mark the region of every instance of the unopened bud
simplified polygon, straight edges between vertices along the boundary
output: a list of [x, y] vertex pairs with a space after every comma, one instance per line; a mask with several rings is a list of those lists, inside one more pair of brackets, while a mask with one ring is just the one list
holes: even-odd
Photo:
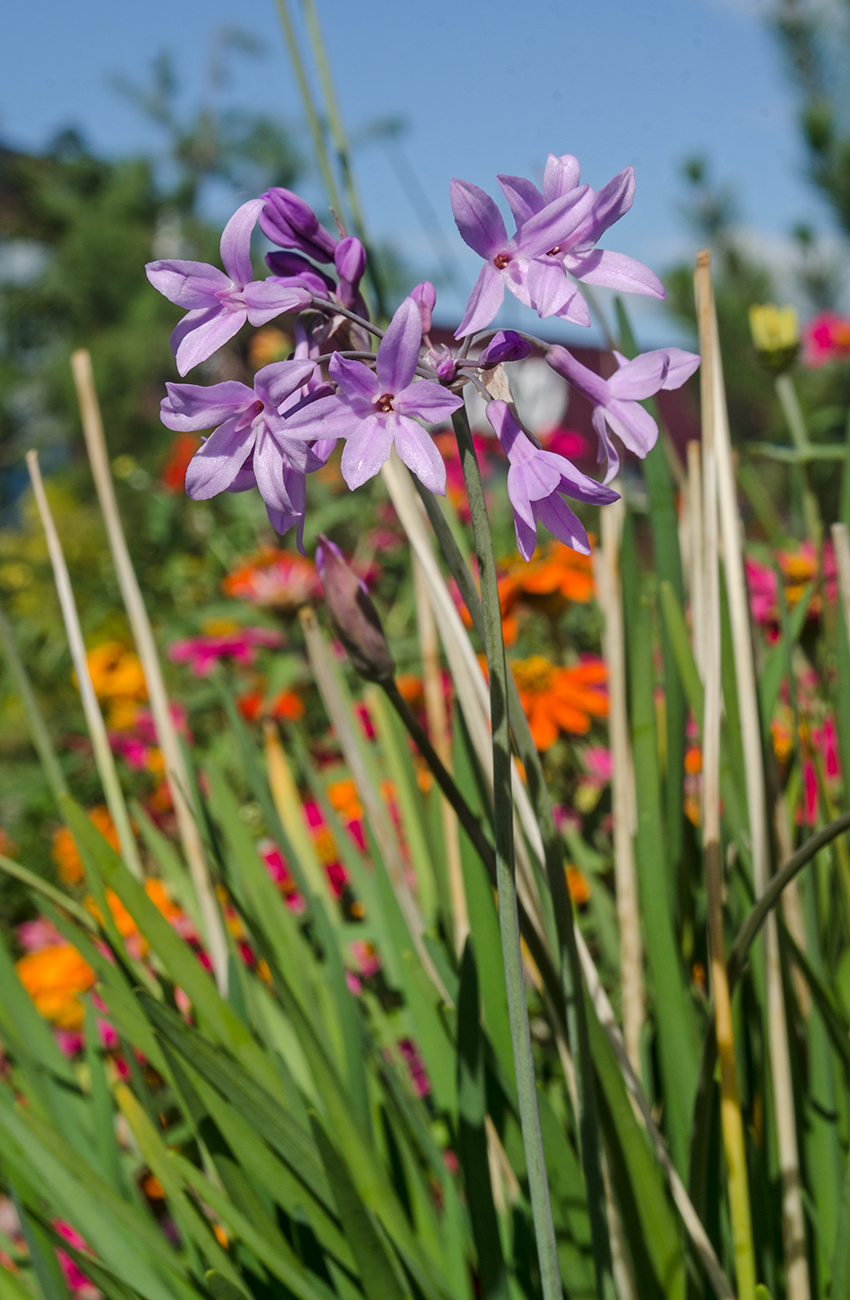
[[497, 332], [478, 358], [478, 364], [481, 369], [488, 369], [505, 362], [515, 361], [527, 358], [532, 353], [532, 346], [516, 332], [511, 330]]
[[366, 267], [367, 257], [366, 251], [360, 240], [353, 236], [348, 236], [339, 241], [334, 254], [334, 259], [336, 270], [341, 279], [352, 285], [356, 285], [363, 276]]
[[334, 281], [301, 255], [291, 251], [276, 251], [266, 254], [266, 263], [274, 275], [289, 280], [296, 278], [313, 294], [320, 297], [327, 297], [335, 288]]
[[415, 286], [412, 290], [410, 295], [416, 303], [420, 313], [421, 322], [423, 335], [429, 334], [432, 326], [432, 314], [436, 301], [436, 291], [434, 286], [431, 282], [425, 281]]
[[366, 680], [381, 683], [388, 682], [394, 676], [395, 666], [378, 614], [365, 585], [348, 565], [338, 547], [322, 534], [316, 553], [316, 564], [324, 592], [327, 607], [335, 633], [346, 650], [356, 672]]
[[293, 192], [282, 187], [273, 187], [264, 194], [265, 205], [259, 216], [259, 224], [264, 234], [273, 242], [285, 248], [294, 247], [318, 261], [332, 261], [338, 241], [321, 226], [315, 213], [307, 203]]

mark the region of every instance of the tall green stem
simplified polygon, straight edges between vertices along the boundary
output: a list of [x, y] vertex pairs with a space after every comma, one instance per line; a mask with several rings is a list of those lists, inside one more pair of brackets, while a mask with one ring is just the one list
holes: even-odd
[[[520, 759], [524, 766], [532, 802], [543, 840], [546, 868], [559, 942], [560, 980], [564, 996], [567, 1034], [574, 1059], [579, 1108], [578, 1121], [581, 1156], [587, 1191], [598, 1295], [608, 1300], [616, 1298], [601, 1164], [600, 1135], [594, 1086], [594, 1074], [585, 1003], [581, 995], [582, 979], [574, 926], [574, 914], [565, 879], [562, 841], [558, 834], [542, 764], [512, 677], [507, 673], [509, 718]], [[419, 492], [444, 557], [458, 585], [479, 639], [486, 644], [485, 614], [470, 573], [465, 564], [444, 515], [432, 495], [425, 490]], [[467, 478], [467, 488], [472, 510], [473, 491]], [[499, 611], [499, 633], [501, 638], [501, 615]], [[483, 572], [479, 557], [479, 573]]]
[[452, 417], [467, 489], [481, 580], [490, 691], [493, 748], [494, 820], [499, 917], [517, 1090], [544, 1300], [561, 1300], [562, 1291], [540, 1124], [522, 963], [514, 857], [510, 729], [508, 707], [507, 672], [495, 560], [483, 490], [467, 417], [464, 410]]

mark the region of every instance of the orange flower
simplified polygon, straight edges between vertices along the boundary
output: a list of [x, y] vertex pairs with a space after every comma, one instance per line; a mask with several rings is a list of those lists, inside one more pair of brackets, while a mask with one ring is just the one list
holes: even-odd
[[163, 469], [160, 481], [166, 492], [174, 494], [184, 491], [186, 474], [189, 463], [196, 452], [202, 444], [201, 438], [197, 435], [189, 433], [183, 433], [177, 435], [173, 440], [168, 460]]
[[363, 817], [363, 811], [354, 781], [349, 779], [344, 779], [327, 785], [327, 796], [333, 808], [347, 820], [357, 820]]
[[222, 589], [226, 595], [258, 605], [289, 613], [319, 596], [321, 589], [315, 565], [300, 554], [275, 547], [265, 547], [224, 579]]
[[255, 722], [264, 717], [279, 718], [288, 721], [299, 721], [305, 715], [305, 706], [298, 694], [291, 690], [282, 690], [267, 703], [263, 691], [258, 689], [239, 696], [237, 702], [240, 711], [247, 721]]
[[[116, 894], [112, 890], [106, 889], [106, 900], [119, 935], [128, 942], [128, 949], [134, 956], [141, 957], [147, 953], [149, 946], [145, 940], [139, 935], [135, 921]], [[162, 881], [155, 878], [150, 878], [145, 881], [145, 892], [166, 920], [170, 922], [182, 917], [182, 912], [171, 899]], [[85, 898], [85, 906], [98, 922], [102, 924], [103, 918], [96, 900], [90, 895]]]
[[81, 1028], [84, 1018], [84, 1006], [78, 995], [91, 987], [95, 980], [95, 973], [71, 944], [48, 946], [38, 952], [27, 954], [16, 963], [16, 970], [24, 987], [30, 995], [39, 1013], [62, 1029], [75, 1030]]
[[[54, 831], [51, 855], [58, 868], [59, 876], [65, 885], [74, 885], [80, 883], [84, 877], [84, 867], [73, 836], [70, 830], [63, 826]], [[116, 852], [120, 851], [118, 836], [108, 809], [105, 805], [98, 805], [87, 814], [90, 820]]]
[[95, 692], [100, 700], [131, 699], [142, 701], [147, 700], [147, 689], [142, 667], [137, 655], [119, 641], [109, 641], [95, 647], [87, 653], [87, 661]]
[[686, 773], [690, 775], [698, 775], [702, 770], [702, 754], [699, 746], [690, 746], [686, 751], [684, 763]]
[[257, 369], [272, 363], [286, 359], [292, 348], [292, 339], [287, 333], [275, 326], [266, 326], [253, 335], [249, 347], [249, 359], [252, 366]]
[[541, 656], [534, 656], [528, 660], [511, 662], [511, 668], [536, 747], [541, 751], [551, 748], [561, 731], [573, 734], [584, 734], [590, 729], [592, 717], [605, 717], [608, 713], [608, 696], [597, 688], [607, 679], [607, 667], [601, 659], [588, 659], [570, 668], [559, 668]]
[[588, 880], [578, 868], [571, 864], [566, 867], [566, 874], [568, 889], [573, 903], [580, 908], [589, 901], [591, 890]]
[[17, 846], [5, 830], [0, 825], [0, 854], [12, 858], [17, 850]]

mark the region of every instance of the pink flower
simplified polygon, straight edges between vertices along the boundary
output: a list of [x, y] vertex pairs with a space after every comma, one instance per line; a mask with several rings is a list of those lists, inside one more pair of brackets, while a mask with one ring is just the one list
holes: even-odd
[[262, 646], [277, 648], [283, 644], [284, 638], [280, 632], [260, 627], [248, 627], [235, 632], [222, 635], [209, 635], [190, 638], [174, 643], [169, 647], [169, 657], [175, 662], [189, 664], [194, 675], [209, 676], [219, 659], [230, 658], [241, 665], [248, 666], [254, 661], [256, 648]]
[[585, 749], [582, 756], [586, 768], [591, 777], [602, 785], [607, 784], [612, 779], [613, 764], [610, 750], [602, 746], [593, 746]]
[[566, 458], [570, 460], [578, 460], [589, 457], [594, 453], [595, 449], [585, 435], [575, 430], [557, 428], [541, 436], [540, 441], [545, 450]]
[[33, 920], [21, 923], [17, 928], [16, 933], [22, 948], [27, 952], [38, 952], [48, 947], [63, 946], [67, 941], [47, 918], [41, 916]]
[[753, 618], [762, 626], [777, 621], [777, 576], [775, 571], [747, 556], [745, 560], [745, 568], [750, 597], [750, 605]]
[[850, 318], [840, 316], [832, 311], [824, 311], [814, 318], [803, 330], [804, 349], [803, 362], [808, 368], [818, 368], [834, 360], [850, 360]]

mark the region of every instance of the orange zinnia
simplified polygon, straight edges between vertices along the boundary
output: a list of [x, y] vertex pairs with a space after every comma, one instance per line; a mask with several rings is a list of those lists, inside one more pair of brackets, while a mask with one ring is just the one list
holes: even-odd
[[599, 687], [607, 679], [607, 667], [601, 659], [589, 659], [569, 668], [562, 668], [552, 664], [540, 655], [527, 660], [511, 662], [511, 667], [524, 711], [528, 719], [533, 740], [538, 750], [545, 751], [554, 745], [560, 733], [583, 734], [589, 730], [593, 717], [605, 717], [608, 713], [608, 697]]
[[[73, 836], [69, 829], [64, 826], [54, 831], [51, 855], [58, 868], [59, 876], [64, 885], [72, 885], [81, 882], [84, 877], [84, 867]], [[121, 852], [117, 832], [108, 809], [105, 805], [98, 805], [88, 813], [89, 819], [116, 852]]]
[[81, 1027], [85, 1016], [84, 1006], [78, 995], [91, 987], [95, 980], [95, 973], [71, 944], [48, 946], [37, 952], [27, 954], [16, 963], [16, 971], [24, 987], [30, 995], [39, 1013], [62, 1029], [75, 1030]]

